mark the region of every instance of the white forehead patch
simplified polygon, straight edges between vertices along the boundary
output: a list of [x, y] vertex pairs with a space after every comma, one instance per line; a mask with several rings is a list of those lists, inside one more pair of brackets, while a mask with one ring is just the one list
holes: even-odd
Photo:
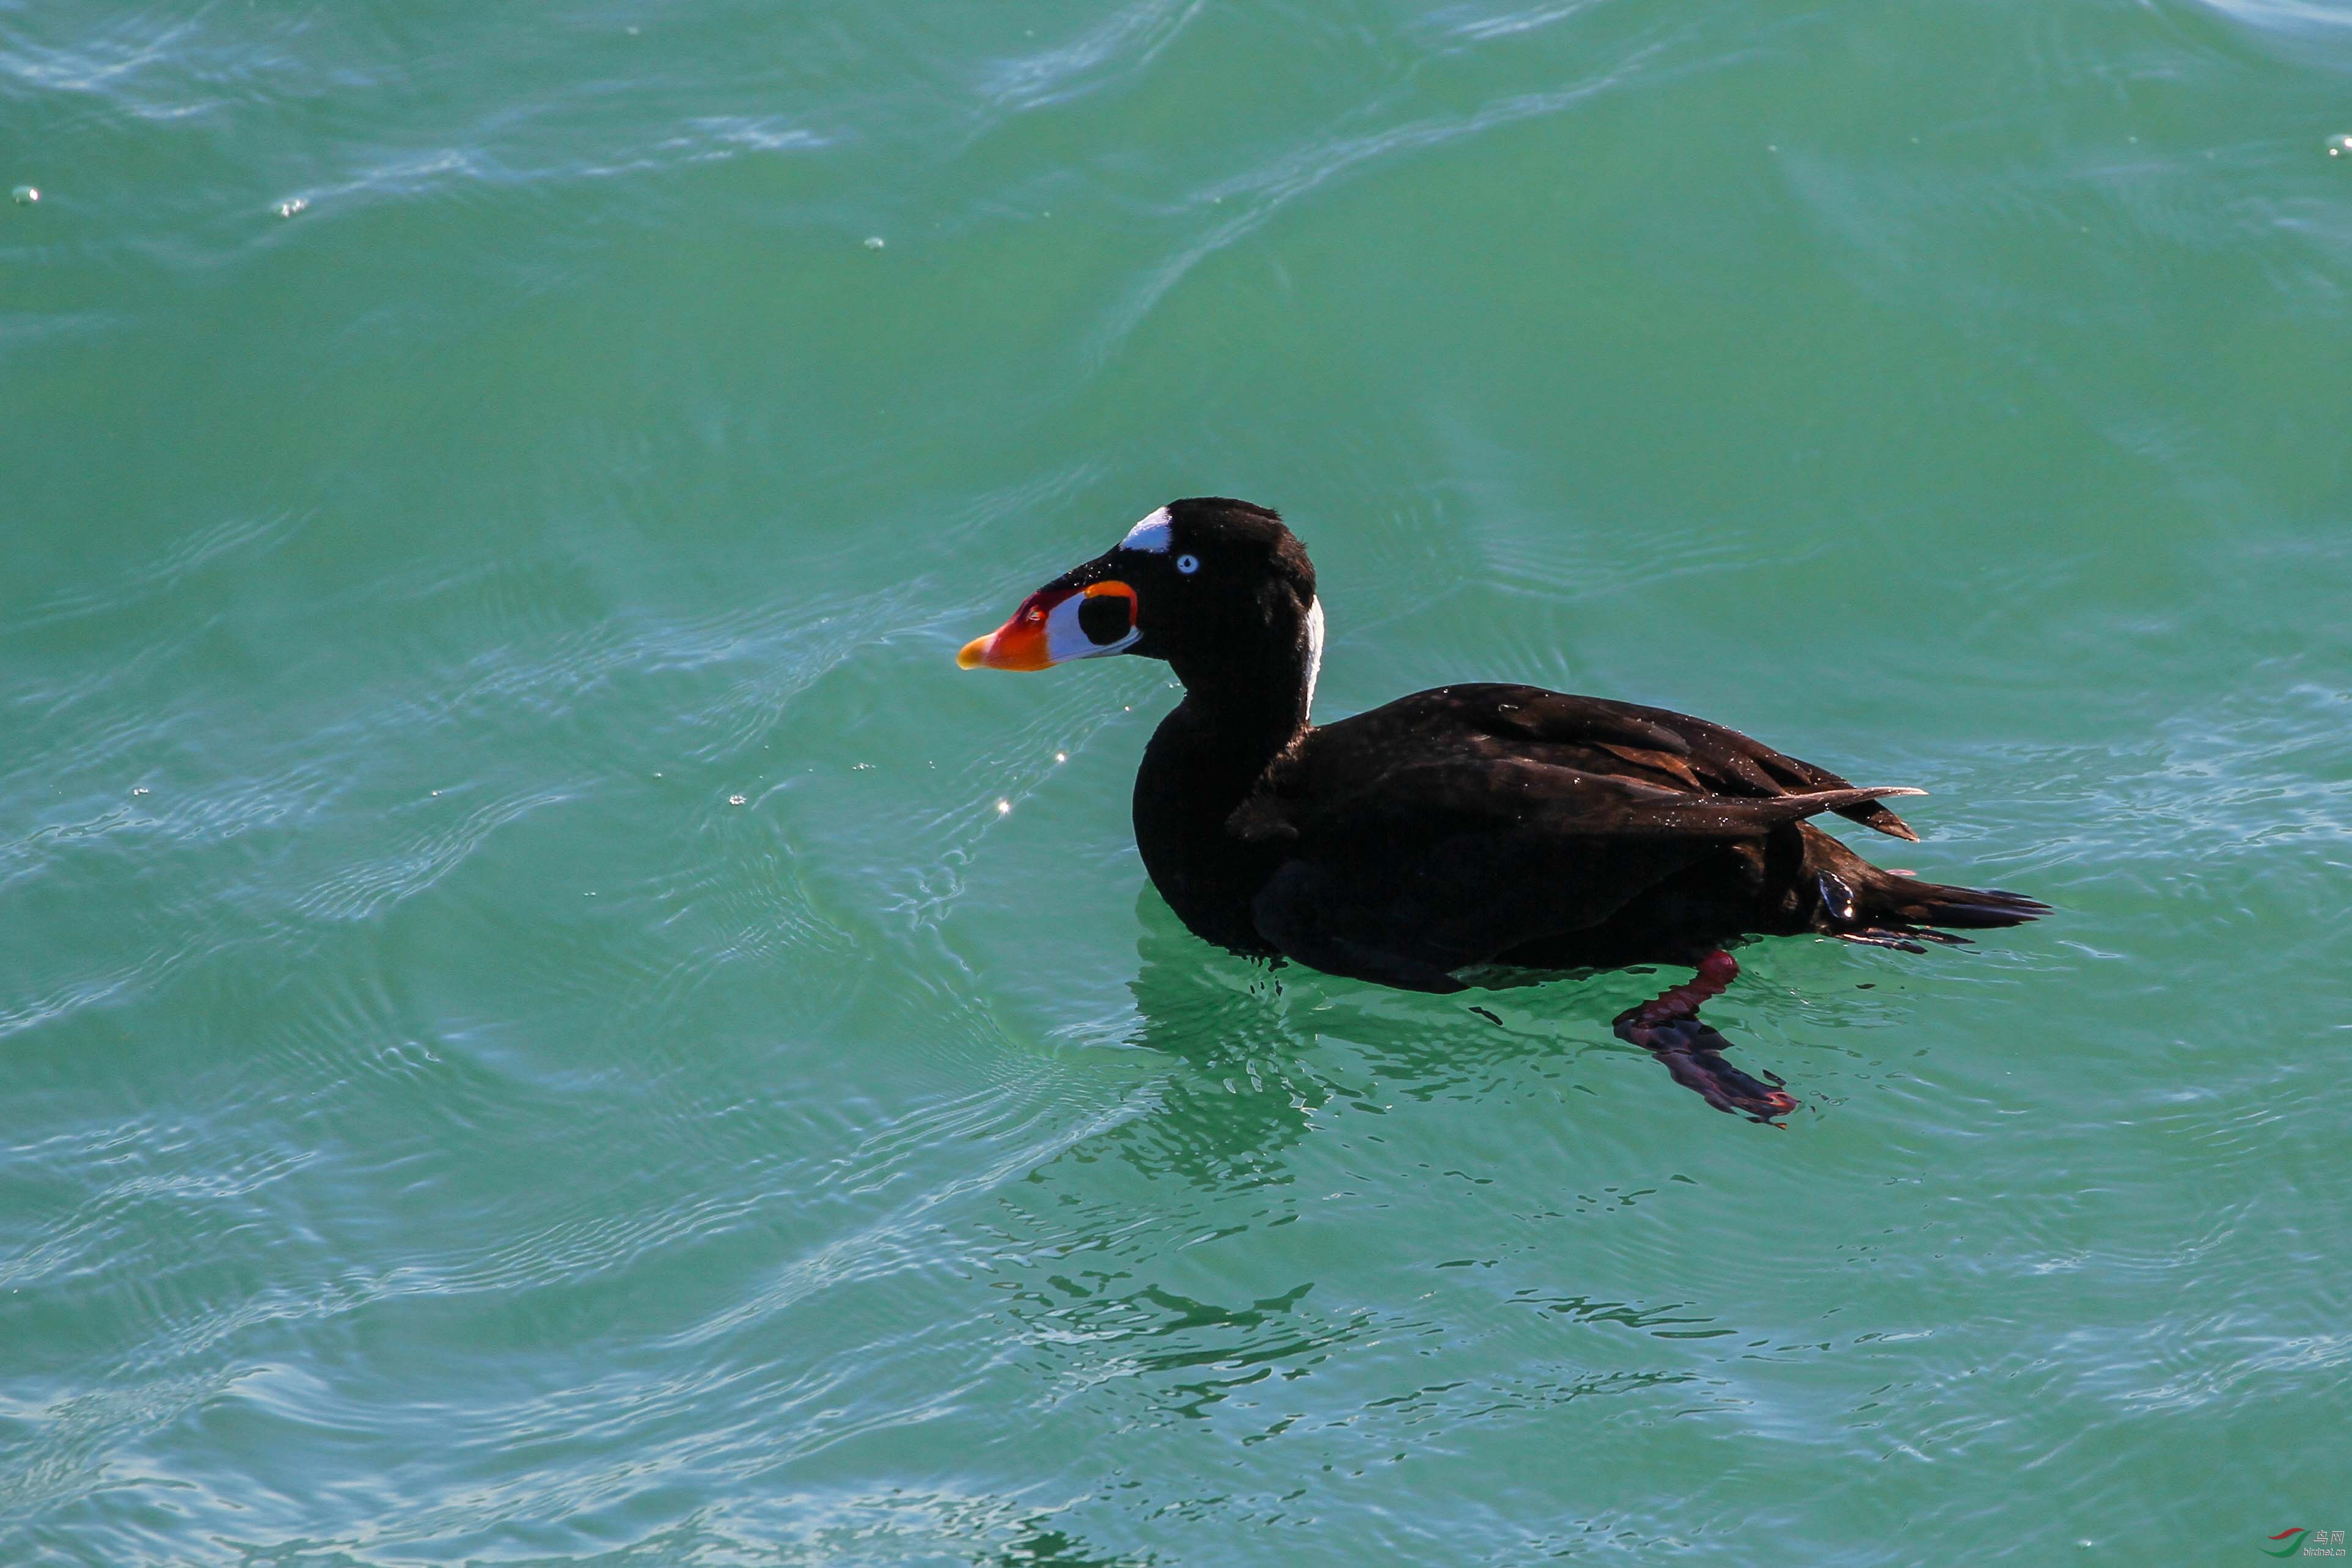
[[1160, 507], [1136, 523], [1123, 539], [1120, 547], [1127, 550], [1166, 553], [1172, 546], [1172, 517], [1166, 507]]

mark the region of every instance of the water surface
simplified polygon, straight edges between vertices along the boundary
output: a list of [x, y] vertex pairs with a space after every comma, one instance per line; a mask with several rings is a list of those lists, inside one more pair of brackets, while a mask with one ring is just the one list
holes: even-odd
[[[2352, 1149], [2343, 917], [2352, 861], [2352, 20], [2335, 5], [1600, 3], [1049, 5], [166, 4], [0, 4], [0, 182], [40, 195], [0, 209], [0, 1558], [36, 1564], [1721, 1563], [2228, 1562], [2285, 1526], [2352, 1528]], [[1315, 552], [1331, 628], [1319, 718], [1451, 679], [1520, 679], [1701, 712], [1863, 781], [1930, 788], [1892, 863], [2047, 898], [2058, 917], [1925, 958], [1793, 940], [1753, 948], [1717, 1021], [1806, 1100], [1785, 1132], [1717, 1117], [1607, 1027], [1654, 976], [1438, 999], [1244, 963], [1194, 942], [1144, 883], [1126, 816], [1139, 748], [1173, 698], [1163, 667], [1123, 659], [1020, 679], [957, 672], [956, 646], [1164, 499], [1212, 491], [1280, 506]]]

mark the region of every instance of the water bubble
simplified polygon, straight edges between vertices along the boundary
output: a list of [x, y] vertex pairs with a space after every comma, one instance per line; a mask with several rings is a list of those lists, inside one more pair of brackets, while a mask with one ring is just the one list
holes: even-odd
[[1056, 763], [1062, 763], [1067, 761], [1067, 752], [1058, 752], [1055, 755], [1055, 760]]
[[729, 802], [730, 805], [740, 806], [747, 804], [747, 797], [740, 793], [729, 796]]
[[1000, 816], [1008, 815], [1013, 807], [1009, 800], [1000, 798], [996, 803], [996, 811]]
[[286, 200], [277, 205], [275, 210], [280, 218], [289, 218], [305, 210], [309, 205], [307, 198], [296, 196]]
[[29, 184], [20, 184], [13, 188], [11, 194], [12, 199], [18, 205], [33, 205], [40, 199], [40, 193], [37, 188]]
[[2345, 134], [2330, 138], [2327, 143], [2327, 153], [2332, 157], [2352, 157], [2352, 134]]
[[146, 795], [149, 792], [148, 786], [134, 786], [131, 793], [134, 797]]
[[863, 241], [864, 247], [869, 250], [877, 251], [885, 248], [886, 241], [881, 236], [869, 236]]

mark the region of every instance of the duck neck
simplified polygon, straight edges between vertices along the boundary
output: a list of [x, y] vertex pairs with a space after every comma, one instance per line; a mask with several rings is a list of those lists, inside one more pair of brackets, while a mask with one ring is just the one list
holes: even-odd
[[1249, 781], [1307, 728], [1322, 653], [1323, 620], [1319, 602], [1310, 602], [1302, 615], [1294, 609], [1287, 625], [1277, 625], [1256, 647], [1238, 658], [1229, 652], [1213, 661], [1178, 657], [1170, 662], [1187, 694], [1181, 709], [1195, 737], [1227, 755]]
[[1293, 637], [1269, 640], [1261, 658], [1222, 658], [1205, 668], [1190, 660], [1171, 660], [1187, 693], [1155, 731], [1138, 773], [1133, 803], [1137, 842], [1148, 872], [1168, 903], [1197, 935], [1240, 952], [1266, 951], [1251, 917], [1251, 900], [1284, 856], [1276, 846], [1244, 841], [1227, 831], [1227, 819], [1253, 791], [1270, 763], [1307, 730], [1321, 641], [1321, 615], [1312, 605]]
[[1215, 770], [1234, 794], [1225, 809], [1236, 805], [1265, 766], [1306, 728], [1305, 691], [1276, 694], [1187, 684], [1185, 699], [1169, 718], [1181, 721], [1191, 750], [1214, 753], [1220, 764]]

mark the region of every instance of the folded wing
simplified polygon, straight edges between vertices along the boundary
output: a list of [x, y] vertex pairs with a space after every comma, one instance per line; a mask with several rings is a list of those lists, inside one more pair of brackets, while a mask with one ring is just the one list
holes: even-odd
[[1878, 800], [1918, 790], [1861, 788], [1720, 726], [1671, 712], [1515, 686], [1438, 688], [1310, 733], [1232, 817], [1228, 829], [1249, 840], [1283, 843], [1292, 852], [1253, 906], [1259, 931], [1281, 950], [1315, 967], [1424, 990], [1457, 989], [1449, 973], [1517, 947], [1598, 923], [1635, 897], [1698, 860], [1810, 816], [1833, 811], [1903, 838], [1916, 836]]

